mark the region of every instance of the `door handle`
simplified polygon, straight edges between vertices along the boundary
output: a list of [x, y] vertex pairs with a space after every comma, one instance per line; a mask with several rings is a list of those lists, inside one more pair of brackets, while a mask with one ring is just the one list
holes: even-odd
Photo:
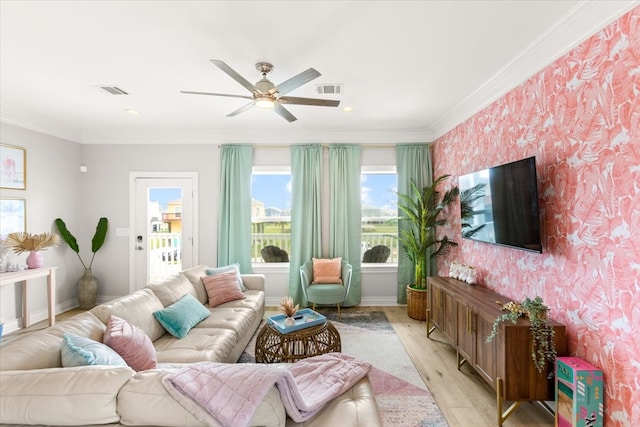
[[145, 249], [141, 246], [137, 246], [136, 249], [136, 250], [141, 251]]

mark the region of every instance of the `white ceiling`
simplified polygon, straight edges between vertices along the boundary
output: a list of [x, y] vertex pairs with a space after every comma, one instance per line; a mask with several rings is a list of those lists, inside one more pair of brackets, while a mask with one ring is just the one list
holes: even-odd
[[[427, 142], [447, 131], [639, 2], [598, 0], [564, 1], [121, 1], [0, 1], [0, 117], [2, 121], [83, 143], [211, 143], [234, 142], [268, 143], [315, 142]], [[315, 93], [315, 84], [344, 84], [340, 107], [286, 106], [299, 120], [289, 123], [271, 111], [252, 109], [231, 119], [225, 115], [244, 105], [247, 100], [182, 94], [178, 91], [187, 90], [249, 95], [248, 91], [212, 64], [208, 60], [221, 59], [251, 82], [260, 80], [253, 64], [263, 60], [276, 65], [269, 77], [275, 85], [312, 66], [323, 75], [292, 92], [290, 96], [333, 98]], [[95, 87], [112, 84], [130, 93], [125, 96], [106, 95]], [[140, 111], [136, 117], [124, 112], [128, 108]], [[355, 108], [351, 113], [342, 112], [343, 105]]]

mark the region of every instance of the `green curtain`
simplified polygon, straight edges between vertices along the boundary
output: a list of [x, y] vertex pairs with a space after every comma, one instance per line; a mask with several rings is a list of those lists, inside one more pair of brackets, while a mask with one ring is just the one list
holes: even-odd
[[[407, 194], [411, 194], [411, 182], [415, 182], [419, 189], [429, 185], [433, 182], [432, 158], [432, 150], [430, 144], [400, 144], [396, 146], [396, 163], [398, 186], [398, 193]], [[413, 264], [408, 258], [404, 251], [400, 249], [399, 254], [398, 267], [397, 302], [400, 304], [406, 304], [406, 286], [415, 280]], [[427, 263], [427, 267], [426, 276], [432, 275], [435, 269]], [[403, 221], [399, 221], [398, 228], [406, 227]]]
[[304, 308], [308, 303], [304, 298], [301, 287], [300, 274], [300, 266], [305, 262], [313, 258], [322, 256], [321, 235], [321, 200], [322, 178], [322, 146], [313, 144], [311, 145], [291, 145], [291, 154], [292, 198], [291, 221], [291, 241], [289, 293], [295, 303], [299, 303]]
[[242, 273], [251, 273], [251, 182], [253, 157], [253, 147], [248, 145], [222, 145], [220, 179], [220, 188], [217, 261], [218, 267], [238, 263]]
[[359, 304], [361, 300], [361, 190], [360, 182], [361, 170], [361, 147], [357, 145], [330, 145], [329, 150], [330, 192], [330, 220], [329, 257], [336, 257], [340, 256], [351, 264], [353, 268], [350, 291], [343, 305], [347, 307]]

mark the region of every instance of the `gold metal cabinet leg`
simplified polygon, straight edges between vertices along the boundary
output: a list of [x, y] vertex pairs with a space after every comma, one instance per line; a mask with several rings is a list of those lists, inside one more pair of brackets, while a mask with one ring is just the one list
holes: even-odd
[[431, 319], [431, 310], [427, 308], [426, 311], [426, 330], [427, 338], [430, 338], [430, 334], [437, 328], [434, 326], [430, 327]]
[[514, 401], [503, 413], [503, 401], [502, 397], [503, 385], [503, 379], [500, 377], [498, 377], [496, 383], [497, 405], [497, 415], [498, 427], [502, 427], [504, 422], [520, 405], [523, 401]]

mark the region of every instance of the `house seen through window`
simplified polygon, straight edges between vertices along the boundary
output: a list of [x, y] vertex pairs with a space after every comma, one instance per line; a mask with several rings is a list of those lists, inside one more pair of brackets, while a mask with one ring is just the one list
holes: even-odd
[[261, 173], [254, 172], [252, 176], [252, 200], [251, 204], [252, 218], [252, 236], [251, 255], [253, 263], [274, 262], [288, 262], [288, 256], [290, 252], [291, 214], [291, 174], [287, 172]]
[[[253, 263], [278, 262], [288, 262], [291, 249], [291, 174], [287, 172], [254, 172], [252, 176], [252, 199], [251, 206], [252, 218], [251, 222], [252, 232], [251, 258]], [[361, 217], [362, 223], [361, 256], [364, 263], [397, 263], [398, 254], [397, 233], [397, 181], [396, 172], [363, 172], [361, 176]]]
[[397, 223], [396, 219], [398, 215], [397, 204], [397, 176], [395, 172], [362, 172], [361, 177], [361, 223], [362, 227], [361, 244], [361, 255], [363, 263], [397, 263], [398, 257], [398, 243], [396, 238], [397, 234]]

